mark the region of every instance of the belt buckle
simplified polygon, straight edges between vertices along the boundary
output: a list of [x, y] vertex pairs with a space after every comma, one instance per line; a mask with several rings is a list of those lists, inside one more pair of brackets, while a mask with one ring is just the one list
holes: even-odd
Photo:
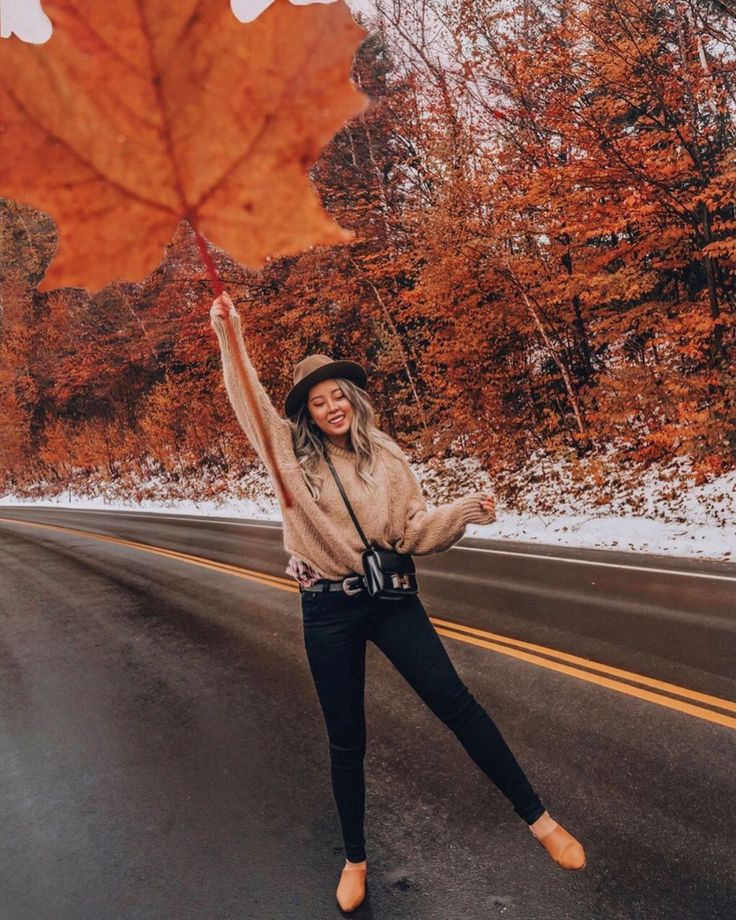
[[[348, 576], [344, 579], [342, 583], [343, 591], [348, 595], [352, 596], [362, 592], [363, 586], [360, 580], [360, 576]], [[347, 583], [356, 579], [358, 579], [358, 587], [349, 588]]]

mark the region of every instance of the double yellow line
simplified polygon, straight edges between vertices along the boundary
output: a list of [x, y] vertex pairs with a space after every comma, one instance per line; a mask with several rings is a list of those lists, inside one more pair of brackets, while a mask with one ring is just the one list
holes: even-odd
[[724, 712], [736, 712], [736, 702], [723, 699], [567, 653], [445, 620], [431, 618], [441, 635], [469, 643], [592, 683], [736, 730], [736, 719]]
[[0, 523], [7, 523], [52, 530], [128, 547], [141, 551], [174, 559], [211, 570], [221, 572], [293, 592], [298, 592], [298, 587], [293, 580], [260, 572], [242, 567], [214, 561], [201, 557], [130, 540], [64, 526], [25, 521], [13, 518], [0, 517]]
[[[736, 702], [720, 698], [550, 648], [435, 617], [429, 617], [440, 635], [484, 648], [591, 683], [736, 730], [736, 718], [726, 713], [736, 713]], [[115, 544], [166, 557], [211, 570], [258, 582], [265, 585], [296, 593], [299, 589], [292, 579], [271, 575], [242, 567], [212, 561], [205, 558], [125, 539], [64, 526], [0, 517], [0, 522], [53, 530]]]

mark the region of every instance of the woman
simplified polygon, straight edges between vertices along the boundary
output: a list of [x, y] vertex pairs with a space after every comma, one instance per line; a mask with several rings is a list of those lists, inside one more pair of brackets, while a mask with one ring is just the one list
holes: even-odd
[[225, 323], [233, 322], [237, 347], [270, 436], [275, 463], [293, 498], [290, 509], [282, 504], [284, 545], [291, 556], [287, 571], [299, 581], [306, 652], [329, 738], [332, 788], [341, 825], [346, 857], [336, 892], [338, 904], [348, 912], [364, 901], [367, 866], [363, 828], [365, 796], [363, 761], [367, 741], [363, 701], [366, 640], [375, 642], [432, 711], [454, 732], [473, 760], [504, 794], [555, 862], [570, 870], [585, 866], [584, 848], [548, 814], [489, 715], [461, 681], [418, 596], [387, 600], [370, 597], [361, 579], [363, 543], [345, 505], [325, 457], [330, 458], [369, 543], [401, 552], [421, 555], [446, 550], [463, 536], [467, 524], [493, 521], [495, 502], [489, 494], [474, 493], [430, 511], [406, 458], [396, 443], [375, 426], [372, 406], [364, 389], [367, 374], [359, 364], [312, 354], [295, 366], [294, 384], [285, 401], [285, 419], [278, 414], [260, 382], [244, 346], [239, 316], [226, 293], [213, 302], [210, 317], [221, 347], [225, 385], [237, 419], [273, 478], [273, 474], [236, 371]]

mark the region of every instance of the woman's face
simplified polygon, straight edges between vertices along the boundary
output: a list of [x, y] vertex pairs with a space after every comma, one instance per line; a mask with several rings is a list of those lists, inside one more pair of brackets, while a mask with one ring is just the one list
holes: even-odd
[[343, 390], [335, 379], [329, 379], [320, 382], [311, 387], [307, 396], [307, 404], [310, 415], [319, 429], [327, 435], [333, 437], [348, 434], [353, 416], [353, 408]]

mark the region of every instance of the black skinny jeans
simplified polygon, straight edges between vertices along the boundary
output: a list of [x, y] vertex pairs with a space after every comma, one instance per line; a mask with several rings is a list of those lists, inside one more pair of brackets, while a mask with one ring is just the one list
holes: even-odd
[[394, 600], [375, 600], [364, 591], [352, 597], [341, 592], [301, 592], [305, 648], [327, 728], [331, 763], [331, 782], [341, 824], [346, 856], [353, 863], [366, 859], [364, 834], [365, 790], [363, 763], [366, 747], [364, 696], [366, 641], [371, 640], [383, 652], [436, 716], [454, 732], [472, 759], [510, 801], [518, 815], [530, 825], [539, 818], [545, 809], [492, 719], [460, 679], [418, 596]]

